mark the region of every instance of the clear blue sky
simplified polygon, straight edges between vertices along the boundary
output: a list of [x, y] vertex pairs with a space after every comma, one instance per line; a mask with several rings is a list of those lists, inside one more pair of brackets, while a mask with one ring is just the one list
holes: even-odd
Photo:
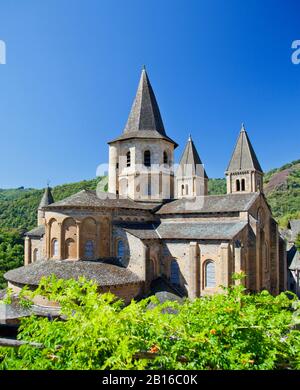
[[0, 39], [7, 43], [7, 65], [0, 65], [0, 187], [44, 187], [48, 178], [53, 185], [95, 177], [97, 165], [108, 160], [107, 142], [122, 133], [136, 90], [142, 65], [145, 64], [159, 104], [168, 135], [179, 143], [176, 155], [178, 160], [190, 132], [210, 177], [223, 177], [243, 120], [262, 166], [266, 170], [300, 158], [300, 66], [291, 63], [291, 42], [300, 38], [300, 2], [287, 0], [242, 1], [238, 0], [217, 1], [135, 0], [94, 0], [0, 0]]

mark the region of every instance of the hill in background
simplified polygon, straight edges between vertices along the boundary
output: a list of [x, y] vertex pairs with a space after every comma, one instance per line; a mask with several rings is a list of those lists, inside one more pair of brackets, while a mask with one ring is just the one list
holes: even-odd
[[[272, 209], [274, 216], [282, 227], [286, 226], [287, 222], [289, 218], [300, 218], [300, 160], [296, 160], [279, 168], [273, 169], [265, 174], [265, 195]], [[23, 231], [28, 230], [36, 226], [37, 212], [37, 208], [44, 190], [28, 189], [22, 187], [17, 189], [0, 189], [0, 228], [15, 228]], [[100, 182], [103, 190], [107, 190], [107, 177], [101, 177], [96, 179], [80, 181], [80, 182], [62, 185], [54, 187], [52, 191], [55, 201], [65, 198], [83, 189], [96, 189], [97, 184]], [[209, 179], [209, 194], [226, 194], [226, 179]]]

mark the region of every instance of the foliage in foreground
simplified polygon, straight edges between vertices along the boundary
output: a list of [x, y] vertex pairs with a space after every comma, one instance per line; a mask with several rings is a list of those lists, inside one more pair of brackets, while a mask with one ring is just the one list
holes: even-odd
[[[283, 293], [275, 298], [265, 291], [255, 295], [247, 295], [241, 285], [224, 289], [224, 293], [191, 301], [187, 300], [182, 304], [176, 302], [156, 303], [151, 309], [147, 308], [150, 301], [155, 302], [156, 298], [152, 297], [139, 302], [132, 301], [127, 307], [110, 293], [98, 294], [96, 285], [83, 279], [76, 281], [65, 281], [53, 279], [43, 279], [36, 293], [60, 303], [65, 321], [53, 320], [33, 316], [22, 320], [19, 339], [43, 344], [43, 350], [25, 344], [18, 349], [0, 348], [0, 369], [200, 369], [261, 369], [300, 368], [300, 331], [294, 327], [299, 320], [299, 303], [294, 295], [289, 297]], [[145, 350], [158, 356], [154, 359], [135, 359], [135, 354]], [[29, 292], [25, 290], [22, 294], [28, 296]]]
[[3, 277], [4, 273], [11, 269], [19, 267], [23, 264], [24, 248], [23, 250], [23, 239], [22, 239], [19, 231], [15, 229], [10, 229], [0, 228], [0, 290], [6, 287], [6, 282]]

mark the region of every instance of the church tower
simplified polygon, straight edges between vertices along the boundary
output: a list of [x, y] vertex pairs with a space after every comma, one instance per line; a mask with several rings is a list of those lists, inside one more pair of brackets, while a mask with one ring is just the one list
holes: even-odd
[[208, 191], [208, 177], [205, 170], [195, 146], [190, 135], [180, 161], [176, 174], [176, 198], [183, 198], [199, 196], [207, 195]]
[[227, 180], [227, 193], [240, 193], [263, 192], [263, 172], [250, 141], [250, 140], [243, 124], [229, 165], [226, 172], [225, 172]]
[[38, 226], [45, 224], [44, 223], [45, 212], [41, 209], [55, 202], [54, 201], [52, 194], [51, 189], [48, 185], [45, 189], [45, 190], [39, 205], [38, 208]]
[[125, 127], [121, 136], [109, 142], [109, 174], [108, 191], [121, 197], [130, 198], [136, 201], [161, 201], [164, 199], [170, 199], [174, 197], [174, 174], [173, 170], [174, 156], [174, 149], [178, 146], [175, 142], [167, 136], [165, 130], [157, 102], [146, 71], [143, 68], [134, 102]]

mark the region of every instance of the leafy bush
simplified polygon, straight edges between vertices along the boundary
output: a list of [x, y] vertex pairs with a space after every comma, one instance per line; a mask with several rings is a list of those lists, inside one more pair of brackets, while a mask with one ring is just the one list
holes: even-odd
[[23, 264], [23, 259], [24, 253], [23, 240], [19, 231], [15, 229], [6, 229], [0, 228], [0, 289], [5, 288], [6, 282], [3, 277], [4, 273], [11, 269], [19, 267]]
[[[293, 368], [300, 369], [300, 333], [295, 326], [299, 319], [299, 302], [294, 295], [281, 294], [275, 297], [264, 291], [255, 295], [246, 294], [242, 285], [238, 285], [225, 289], [224, 293], [196, 299], [192, 301], [187, 299], [182, 303], [176, 302], [166, 302], [160, 305], [154, 296], [139, 302], [133, 301], [127, 306], [110, 293], [98, 294], [96, 285], [83, 279], [66, 281], [57, 280], [53, 277], [41, 281], [39, 288], [33, 295], [40, 295], [59, 302], [64, 321], [33, 316], [23, 319], [18, 338], [25, 341], [41, 343], [44, 347], [40, 349], [29, 345], [23, 345], [18, 349], [0, 348], [0, 369], [169, 369], [244, 369], [248, 370]], [[155, 359], [141, 359], [137, 354], [145, 351]], [[26, 297], [33, 294], [25, 290], [21, 296]], [[149, 308], [150, 301], [156, 304]], [[298, 305], [298, 311], [292, 310]]]

